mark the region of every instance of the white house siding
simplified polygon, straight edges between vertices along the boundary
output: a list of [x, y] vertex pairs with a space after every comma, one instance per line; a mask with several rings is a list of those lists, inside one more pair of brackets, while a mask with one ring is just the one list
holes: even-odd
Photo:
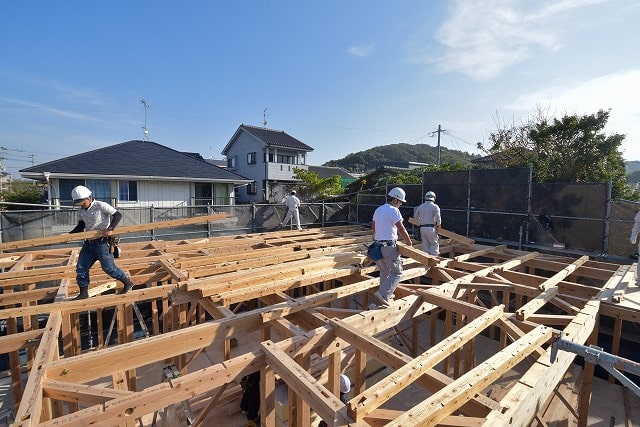
[[126, 206], [149, 207], [152, 205], [158, 207], [187, 206], [191, 204], [192, 190], [192, 182], [154, 181], [138, 181], [138, 202], [118, 202], [120, 206]]
[[274, 163], [268, 163], [268, 176], [271, 181], [275, 180], [279, 181], [283, 180], [290, 181], [293, 179], [294, 172], [294, 168], [309, 170], [307, 165], [292, 164]]

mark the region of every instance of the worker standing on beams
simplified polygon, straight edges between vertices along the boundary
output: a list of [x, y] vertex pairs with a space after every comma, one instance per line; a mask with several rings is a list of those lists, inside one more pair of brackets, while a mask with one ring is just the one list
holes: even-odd
[[399, 209], [401, 205], [405, 202], [406, 194], [402, 188], [396, 187], [388, 192], [389, 201], [374, 211], [372, 226], [374, 237], [374, 244], [380, 246], [381, 258], [376, 260], [380, 275], [380, 281], [379, 290], [373, 294], [381, 307], [388, 306], [389, 302], [393, 297], [393, 293], [400, 281], [403, 270], [401, 257], [396, 245], [399, 235], [408, 245], [412, 245], [411, 239], [403, 224], [403, 219]]
[[439, 206], [435, 202], [436, 196], [433, 191], [428, 191], [424, 196], [425, 201], [415, 209], [414, 216], [420, 222], [421, 250], [429, 254], [435, 256], [439, 255], [439, 239], [437, 231], [441, 224], [441, 212]]
[[[634, 223], [630, 237], [630, 244], [636, 244], [638, 235], [640, 231], [640, 210], [635, 216]], [[637, 265], [636, 274], [636, 285], [640, 285], [640, 261]], [[640, 252], [640, 245], [639, 243], [637, 251]]]
[[76, 267], [76, 280], [81, 292], [73, 299], [77, 300], [89, 298], [88, 289], [90, 282], [89, 270], [95, 262], [99, 261], [103, 271], [111, 277], [122, 282], [124, 286], [121, 294], [127, 293], [134, 285], [125, 272], [116, 266], [113, 254], [110, 251], [110, 244], [109, 239], [122, 217], [122, 213], [109, 204], [101, 201], [95, 200], [90, 190], [84, 186], [76, 186], [71, 193], [74, 205], [78, 206], [78, 223], [75, 228], [71, 230], [69, 234], [97, 230], [101, 231], [101, 237], [90, 239], [85, 239], [79, 255]]

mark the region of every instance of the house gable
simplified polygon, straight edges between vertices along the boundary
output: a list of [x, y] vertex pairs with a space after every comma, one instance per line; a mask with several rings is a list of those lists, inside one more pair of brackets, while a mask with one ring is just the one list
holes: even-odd
[[247, 133], [261, 142], [266, 147], [277, 147], [299, 151], [309, 152], [314, 150], [311, 147], [305, 144], [283, 131], [279, 131], [270, 129], [241, 124], [225, 147], [222, 152], [223, 156], [227, 154], [243, 132]]

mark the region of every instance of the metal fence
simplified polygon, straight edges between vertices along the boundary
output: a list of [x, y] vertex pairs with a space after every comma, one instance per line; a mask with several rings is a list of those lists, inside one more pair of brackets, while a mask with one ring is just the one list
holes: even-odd
[[[562, 252], [627, 259], [638, 250], [628, 239], [635, 215], [640, 208], [640, 203], [611, 199], [611, 185], [606, 183], [532, 183], [530, 168], [517, 169], [467, 170], [423, 173], [423, 184], [401, 185], [407, 193], [407, 201], [400, 209], [405, 220], [413, 216], [414, 209], [421, 203], [425, 192], [430, 190], [436, 192], [438, 204], [442, 212], [444, 228], [472, 238], [481, 243], [504, 244], [521, 249], [544, 250], [557, 250]], [[127, 234], [121, 237], [122, 241], [169, 240], [270, 231], [276, 228], [286, 214], [286, 206], [274, 204], [249, 204], [245, 205], [187, 206], [168, 208], [118, 208], [123, 214], [122, 226], [142, 224], [215, 213], [227, 213], [231, 218], [221, 221]], [[302, 227], [318, 227], [353, 224], [369, 225], [375, 209], [386, 202], [388, 192], [395, 184], [357, 194], [352, 203], [303, 203], [300, 209]], [[76, 212], [73, 208], [49, 209], [21, 211], [5, 211], [0, 213], [0, 236], [3, 242], [44, 237], [68, 232], [77, 224]], [[417, 228], [407, 222], [406, 227], [412, 235], [419, 236]]]
[[[443, 219], [443, 228], [470, 237], [481, 243], [504, 244], [520, 249], [545, 250], [626, 259], [637, 251], [637, 246], [629, 244], [629, 237], [635, 215], [640, 208], [640, 203], [611, 199], [611, 185], [606, 183], [532, 183], [530, 168], [518, 169], [503, 169], [430, 172], [423, 174], [423, 184], [400, 185], [407, 193], [407, 202], [403, 204], [400, 210], [405, 219], [412, 216], [415, 208], [420, 204], [426, 191], [434, 191], [437, 195], [436, 203], [440, 206]], [[356, 203], [352, 210], [351, 222], [369, 224], [376, 208], [387, 200], [386, 194], [396, 184], [390, 184], [375, 191], [358, 194]], [[411, 235], [419, 236], [417, 227], [404, 223]]]
[[[224, 235], [232, 235], [274, 230], [286, 215], [287, 207], [282, 205], [266, 204], [253, 204], [249, 205], [186, 206], [167, 208], [150, 207], [142, 208], [118, 207], [123, 216], [119, 226], [128, 226], [173, 220], [217, 213], [228, 213], [230, 218], [219, 221], [129, 233], [120, 237], [123, 241], [169, 240], [201, 238]], [[78, 220], [75, 208], [65, 208], [55, 209], [43, 208], [38, 210], [17, 210], [0, 212], [0, 236], [2, 242], [8, 242], [52, 236], [68, 232], [76, 226]], [[349, 203], [303, 203], [299, 210], [302, 227], [322, 227], [348, 224], [349, 210]]]

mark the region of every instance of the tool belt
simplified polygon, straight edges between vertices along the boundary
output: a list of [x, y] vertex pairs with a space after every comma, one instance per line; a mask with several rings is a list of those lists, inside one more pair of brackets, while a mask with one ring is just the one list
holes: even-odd
[[98, 237], [100, 238], [89, 239], [85, 239], [85, 242], [92, 243], [94, 243], [102, 241], [106, 241], [108, 239], [105, 237]]
[[116, 239], [113, 235], [108, 238], [110, 247], [110, 252], [113, 254], [114, 258], [119, 258], [121, 254], [121, 250], [118, 244], [120, 239]]

